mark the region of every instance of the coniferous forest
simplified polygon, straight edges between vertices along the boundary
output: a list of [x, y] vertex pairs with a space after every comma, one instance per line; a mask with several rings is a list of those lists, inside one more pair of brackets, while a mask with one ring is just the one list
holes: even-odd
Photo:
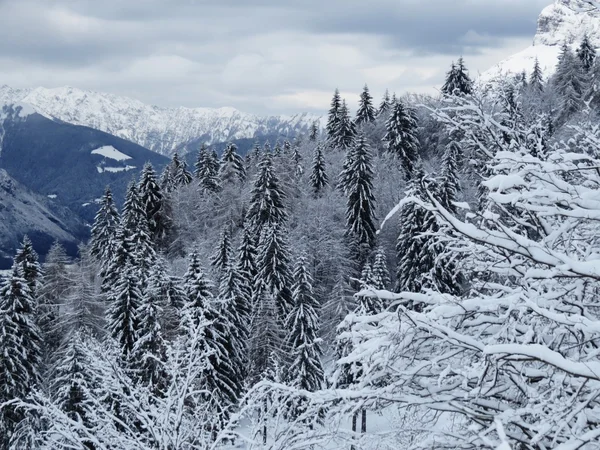
[[0, 449], [160, 450], [253, 449], [594, 449], [600, 440], [600, 169], [600, 61], [586, 38], [575, 53], [565, 44], [554, 75], [546, 80], [537, 60], [527, 73], [507, 76], [486, 87], [473, 83], [463, 58], [452, 64], [440, 93], [433, 96], [385, 93], [379, 100], [364, 86], [357, 111], [352, 112], [336, 89], [325, 124], [315, 122], [308, 134], [276, 142], [260, 141], [244, 156], [230, 143], [221, 154], [202, 144], [192, 168], [177, 154], [160, 174], [149, 163], [129, 186], [121, 208], [107, 187], [96, 214], [90, 239], [74, 261], [55, 243], [43, 265], [26, 237], [0, 290]]

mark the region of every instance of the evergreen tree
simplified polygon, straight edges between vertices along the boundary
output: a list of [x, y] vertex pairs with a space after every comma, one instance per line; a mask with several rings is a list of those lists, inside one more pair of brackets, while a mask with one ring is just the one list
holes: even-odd
[[133, 349], [134, 361], [138, 379], [145, 385], [152, 387], [154, 391], [157, 395], [161, 395], [166, 385], [168, 377], [164, 365], [166, 362], [166, 345], [164, 339], [160, 320], [163, 315], [163, 309], [161, 306], [161, 298], [156, 296], [157, 291], [150, 289], [146, 289], [139, 306], [137, 313], [139, 324], [138, 336]]
[[342, 102], [339, 91], [340, 90], [336, 89], [333, 96], [331, 103], [330, 109], [328, 115], [328, 119], [326, 127], [327, 136], [327, 140], [330, 146], [334, 146], [337, 145], [337, 141], [338, 131], [340, 127]]
[[294, 167], [294, 174], [296, 178], [300, 178], [304, 172], [304, 168], [302, 164], [302, 159], [303, 159], [298, 146], [295, 146], [294, 148], [291, 156]]
[[212, 255], [211, 260], [211, 265], [215, 268], [222, 273], [232, 262], [232, 252], [229, 225], [225, 225], [225, 226], [221, 233], [221, 237], [216, 252]]
[[267, 154], [271, 154], [271, 149], [270, 144], [268, 140], [266, 140], [263, 146], [263, 153]]
[[109, 295], [109, 304], [106, 317], [107, 323], [107, 328], [111, 336], [116, 342], [124, 357], [128, 358], [132, 353], [139, 338], [140, 328], [140, 322], [139, 313], [142, 302], [142, 294], [138, 280], [136, 268], [132, 264], [127, 264], [120, 273], [116, 283]]
[[275, 146], [274, 148], [274, 152], [273, 152], [275, 157], [278, 157], [282, 155], [282, 149], [281, 144], [279, 140], [276, 140]]
[[251, 229], [244, 223], [241, 242], [238, 251], [237, 265], [236, 266], [238, 274], [240, 278], [240, 288], [246, 297], [250, 299], [252, 298], [254, 283], [257, 272], [256, 261], [257, 255], [255, 241]]
[[367, 85], [365, 85], [362, 92], [360, 96], [359, 105], [356, 116], [356, 124], [360, 125], [373, 122], [375, 120], [376, 114], [375, 108], [373, 106], [373, 99], [370, 93]]
[[596, 51], [589, 39], [587, 32], [584, 36], [579, 48], [578, 48], [576, 53], [580, 60], [583, 68], [586, 72], [590, 71], [594, 65], [596, 57]]
[[186, 298], [186, 308], [193, 312], [197, 312], [201, 311], [205, 308], [212, 302], [213, 298], [212, 292], [213, 284], [206, 276], [205, 272], [200, 263], [198, 254], [195, 250], [190, 253], [188, 267], [183, 279]]
[[309, 141], [312, 142], [316, 142], [318, 139], [320, 131], [319, 128], [318, 121], [314, 121], [311, 125], [311, 127], [309, 133]]
[[460, 187], [459, 176], [459, 167], [462, 151], [459, 144], [453, 140], [446, 146], [443, 157], [441, 175], [437, 197], [443, 207], [455, 215], [457, 211], [455, 204]]
[[447, 74], [445, 82], [441, 90], [445, 95], [470, 95], [473, 91], [473, 83], [469, 76], [462, 57], [460, 57], [457, 64], [452, 63], [451, 69]]
[[326, 172], [326, 165], [323, 153], [323, 146], [319, 143], [315, 148], [313, 158], [310, 179], [309, 179], [311, 187], [315, 196], [318, 197], [324, 189], [329, 183], [328, 176]]
[[[363, 296], [357, 296], [359, 301], [358, 306], [356, 311], [357, 315], [375, 315], [381, 313], [384, 309], [383, 301], [379, 297]], [[362, 289], [377, 289], [375, 276], [371, 265], [367, 262], [363, 267], [361, 274], [360, 283]]]
[[345, 101], [344, 100], [340, 109], [338, 127], [335, 133], [332, 143], [332, 147], [338, 149], [346, 151], [353, 146], [356, 133], [354, 122], [351, 120], [349, 111]]
[[416, 115], [413, 109], [401, 101], [397, 101], [386, 123], [386, 134], [383, 139], [386, 143], [388, 151], [399, 158], [401, 164], [407, 179], [410, 180], [412, 176], [419, 159], [419, 142], [417, 133], [418, 129]]
[[211, 153], [204, 143], [199, 152], [198, 158], [194, 168], [196, 168], [195, 173], [199, 181], [199, 186], [202, 191], [208, 193], [215, 193], [220, 191], [221, 189], [219, 177], [220, 165], [216, 152], [212, 151]]
[[273, 295], [280, 323], [283, 324], [285, 319], [290, 312], [293, 305], [292, 292], [291, 293], [292, 281], [292, 275], [290, 269], [290, 252], [286, 237], [286, 231], [282, 225], [274, 224], [264, 227], [260, 239], [257, 254], [257, 273], [254, 285], [255, 289], [262, 285]]
[[[41, 333], [36, 322], [37, 305], [30, 288], [29, 282], [25, 278], [23, 272], [23, 265], [15, 261], [13, 265], [11, 277], [7, 278], [0, 291], [0, 404], [19, 398], [24, 399], [34, 387], [40, 383], [41, 348], [42, 342]], [[0, 410], [0, 435], [5, 442], [9, 440], [18, 422], [23, 418], [22, 411], [10, 406], [6, 406]]]
[[531, 74], [529, 82], [529, 86], [535, 91], [539, 92], [543, 91], [544, 84], [542, 71], [540, 65], [538, 58], [536, 56], [535, 60], [533, 70]]
[[14, 261], [17, 264], [21, 267], [23, 277], [27, 282], [32, 296], [36, 299], [41, 282], [42, 274], [42, 270], [39, 262], [39, 258], [37, 252], [33, 248], [32, 242], [27, 235], [25, 235], [22, 242], [21, 247], [17, 252]]
[[346, 221], [347, 236], [351, 237], [360, 248], [361, 256], [358, 261], [364, 259], [364, 253], [369, 251], [374, 247], [376, 237], [375, 216], [373, 188], [373, 171], [370, 151], [363, 134], [360, 134], [354, 148], [347, 155], [342, 173], [339, 178], [339, 184], [347, 198]]
[[117, 230], [120, 220], [118, 211], [114, 203], [111, 191], [108, 186], [101, 200], [101, 205], [95, 217], [94, 224], [91, 231], [90, 246], [90, 254], [103, 264], [112, 258], [116, 244]]
[[148, 231], [153, 241], [158, 244], [164, 242], [172, 230], [173, 226], [169, 213], [167, 201], [163, 196], [162, 190], [157, 181], [154, 169], [150, 163], [146, 163], [143, 168], [138, 187], [139, 197], [144, 213], [146, 219]]
[[164, 331], [163, 335], [166, 340], [174, 336], [181, 321], [181, 314], [186, 302], [186, 295], [183, 284], [183, 280], [168, 273], [166, 266], [166, 261], [162, 258], [158, 258], [151, 271], [148, 283], [149, 295], [152, 295], [157, 301], [158, 306], [163, 309], [164, 313], [160, 320], [161, 326]]
[[255, 179], [251, 194], [250, 205], [245, 218], [257, 237], [261, 230], [270, 225], [282, 223], [287, 219], [287, 215], [284, 204], [285, 195], [280, 186], [280, 181], [274, 170], [271, 153], [265, 152], [259, 165], [259, 172]]
[[583, 69], [581, 61], [571, 51], [566, 42], [562, 48], [556, 72], [551, 80], [559, 96], [559, 100], [562, 117], [567, 117], [571, 114], [578, 112], [580, 109], [585, 88], [585, 81], [583, 75]]
[[318, 312], [319, 306], [314, 296], [311, 277], [306, 266], [306, 259], [302, 256], [296, 265], [293, 276], [294, 284], [292, 289], [293, 295], [293, 309], [287, 319], [285, 328], [288, 332], [286, 347], [290, 353], [290, 362], [287, 372], [287, 378], [289, 383], [296, 388], [313, 392], [321, 389], [324, 383], [324, 372], [321, 360], [322, 352], [318, 336], [319, 324]]
[[244, 182], [246, 178], [246, 171], [242, 157], [237, 152], [237, 145], [231, 143], [226, 146], [221, 159], [220, 168], [220, 179], [222, 183], [230, 183], [234, 181]]
[[377, 251], [373, 265], [372, 269], [372, 273], [373, 287], [379, 290], [384, 290], [388, 289], [391, 282], [390, 276], [387, 263], [387, 259], [386, 255], [385, 250], [381, 245]]
[[392, 103], [389, 94], [389, 92], [386, 88], [384, 95], [377, 111], [377, 115], [378, 117], [385, 116], [389, 112], [392, 105]]
[[260, 162], [261, 156], [261, 147], [258, 141], [256, 141], [253, 146], [251, 153], [250, 151], [249, 153], [254, 164], [255, 165], [256, 165]]
[[159, 181], [159, 185], [161, 189], [163, 194], [166, 196], [170, 194], [175, 191], [177, 186], [175, 182], [171, 164], [167, 164], [163, 169]]
[[187, 163], [184, 159], [180, 159], [176, 152], [173, 157], [174, 171], [174, 181], [177, 186], [183, 186], [191, 184], [193, 180], [193, 176], [191, 172], [187, 168]]

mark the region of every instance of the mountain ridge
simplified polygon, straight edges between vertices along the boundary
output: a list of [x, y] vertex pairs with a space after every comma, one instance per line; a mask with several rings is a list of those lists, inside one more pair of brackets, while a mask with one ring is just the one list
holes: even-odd
[[208, 144], [246, 138], [253, 138], [268, 135], [278, 135], [292, 137], [298, 134], [307, 132], [314, 121], [320, 121], [322, 117], [308, 113], [299, 113], [294, 115], [262, 116], [244, 113], [232, 107], [208, 108], [164, 107], [149, 105], [134, 99], [107, 93], [79, 89], [69, 86], [49, 89], [44, 87], [17, 89], [3, 84], [0, 88], [0, 104], [28, 103], [40, 114], [52, 119], [96, 129], [136, 143], [157, 153], [169, 156], [176, 151], [185, 152], [187, 143], [201, 140]]

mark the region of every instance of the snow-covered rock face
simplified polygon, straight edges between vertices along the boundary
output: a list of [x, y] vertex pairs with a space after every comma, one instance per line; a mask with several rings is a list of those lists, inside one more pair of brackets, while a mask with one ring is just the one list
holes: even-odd
[[554, 4], [544, 8], [538, 19], [537, 31], [534, 38], [532, 46], [508, 58], [482, 74], [479, 81], [485, 84], [509, 73], [520, 73], [524, 71], [529, 74], [532, 70], [536, 56], [546, 78], [554, 72], [562, 45], [566, 42], [574, 49], [578, 47], [586, 33], [594, 47], [600, 48], [600, 0], [555, 0]]
[[49, 89], [41, 87], [33, 89], [15, 89], [3, 85], [0, 89], [0, 104], [24, 102], [33, 106], [37, 112], [50, 118], [55, 118], [69, 123], [91, 127], [134, 142], [158, 153], [169, 155], [189, 142], [200, 139], [208, 144], [269, 134], [293, 135], [300, 132], [305, 133], [318, 116], [305, 113], [288, 116], [271, 116], [263, 117], [244, 113], [232, 108], [165, 108], [148, 105], [134, 99], [68, 87]]

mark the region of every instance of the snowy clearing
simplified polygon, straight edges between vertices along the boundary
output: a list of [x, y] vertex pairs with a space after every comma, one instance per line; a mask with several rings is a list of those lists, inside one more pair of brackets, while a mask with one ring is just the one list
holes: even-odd
[[131, 159], [131, 157], [123, 153], [111, 146], [104, 146], [97, 149], [92, 150], [91, 154], [95, 154], [100, 155], [106, 158], [111, 159], [118, 161], [123, 161]]

